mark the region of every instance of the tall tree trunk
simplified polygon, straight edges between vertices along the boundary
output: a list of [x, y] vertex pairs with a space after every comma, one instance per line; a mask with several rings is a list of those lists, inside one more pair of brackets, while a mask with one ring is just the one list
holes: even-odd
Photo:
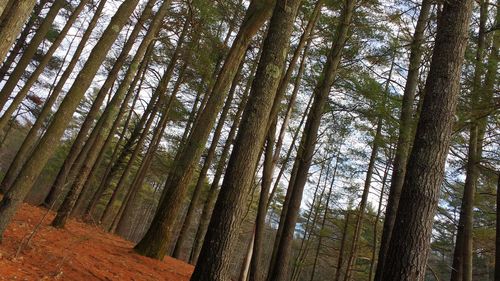
[[[92, 193], [88, 196], [92, 199], [83, 208], [82, 206], [84, 220], [90, 219], [101, 196], [107, 186], [103, 185], [105, 183], [101, 178], [99, 186], [94, 190], [90, 191], [94, 178], [96, 178], [100, 167], [106, 153], [110, 147], [114, 138], [115, 133], [118, 129], [119, 125], [122, 121], [122, 119], [127, 111], [128, 105], [128, 101], [135, 92], [136, 85], [137, 87], [137, 92], [128, 111], [128, 113], [118, 140], [113, 150], [109, 163], [114, 163], [117, 159], [120, 148], [124, 139], [132, 117], [137, 102], [139, 98], [139, 93], [141, 90], [147, 72], [150, 59], [150, 53], [154, 44], [152, 44], [147, 52], [146, 61], [141, 66], [139, 73], [143, 73], [141, 75], [137, 75], [131, 85], [117, 116], [103, 145], [88, 177], [87, 178], [81, 193], [88, 191], [88, 192]], [[108, 165], [102, 177], [102, 178], [106, 178], [110, 171], [112, 165]], [[75, 206], [76, 209], [79, 206]]]
[[25, 22], [30, 15], [36, 3], [36, 0], [20, 0], [17, 4], [8, 9], [6, 4], [4, 11], [1, 16], [2, 20], [0, 22], [0, 38], [3, 38], [0, 41], [0, 62], [3, 62], [8, 52], [18, 35], [20, 33]]
[[395, 63], [395, 53], [394, 51], [387, 79], [385, 85], [383, 101], [381, 107], [382, 111], [378, 113], [378, 117], [375, 136], [374, 137], [372, 145], [372, 149], [370, 157], [361, 200], [359, 207], [354, 233], [351, 250], [347, 265], [346, 274], [344, 280], [347, 281], [351, 279], [351, 275], [355, 268], [357, 256], [357, 250], [359, 246], [359, 240], [362, 230], [365, 211], [371, 186], [372, 178], [377, 159], [378, 152], [380, 148], [383, 136], [382, 135], [383, 120], [384, 122], [385, 106], [389, 93], [389, 87], [392, 80], [392, 76]]
[[217, 200], [201, 252], [191, 280], [228, 280], [230, 275], [229, 260], [233, 251], [243, 215], [244, 207], [252, 183], [260, 152], [266, 138], [268, 126], [263, 126], [262, 122], [268, 122], [276, 95], [287, 54], [291, 35], [300, 0], [288, 0], [287, 3], [277, 1], [269, 26], [268, 34], [263, 46], [263, 50], [250, 95], [244, 111], [240, 127], [225, 175], [219, 196]]
[[168, 123], [169, 112], [176, 97], [181, 85], [184, 81], [184, 76], [188, 63], [186, 60], [181, 68], [176, 82], [173, 89], [167, 105], [163, 111], [162, 116], [152, 138], [150, 146], [132, 183], [126, 198], [120, 209], [120, 211], [115, 221], [112, 232], [125, 228], [126, 217], [131, 215], [132, 209], [132, 205], [140, 189], [142, 188], [144, 180], [149, 170], [154, 158], [156, 152], [160, 144], [163, 135]]
[[283, 230], [279, 240], [275, 258], [268, 274], [268, 280], [282, 281], [287, 279], [293, 236], [300, 206], [302, 200], [302, 196], [317, 139], [318, 131], [321, 119], [330, 89], [335, 79], [342, 54], [343, 48], [347, 40], [355, 4], [355, 0], [346, 0], [344, 6], [341, 18], [340, 24], [337, 29], [334, 43], [328, 56], [327, 61], [314, 92], [314, 100], [306, 122], [300, 146], [297, 155], [290, 183], [287, 191], [287, 195], [290, 199], [285, 214], [284, 220], [280, 221]]
[[[87, 139], [88, 134], [94, 124], [96, 119], [101, 111], [101, 107], [107, 94], [109, 93], [112, 86], [116, 80], [120, 71], [125, 63], [129, 53], [135, 43], [140, 31], [143, 29], [143, 23], [151, 17], [154, 1], [150, 0], [146, 5], [142, 14], [131, 33], [108, 75], [92, 104], [92, 106], [84, 121], [58, 174], [49, 192], [44, 200], [44, 204], [47, 206], [54, 204], [56, 197], [59, 197], [59, 193], [63, 192], [64, 187], [71, 183], [72, 178], [67, 176], [71, 173], [76, 174], [82, 164], [82, 158], [78, 162], [79, 155]], [[101, 129], [96, 126], [94, 129]]]
[[[11, 49], [9, 54], [3, 63], [0, 69], [0, 81], [3, 81], [5, 77], [16, 58], [23, 49], [26, 42], [27, 38], [35, 25], [36, 25], [38, 19], [43, 8], [48, 1], [49, 0], [40, 0], [35, 6], [29, 20], [24, 27], [18, 37], [15, 44]], [[2, 16], [0, 16], [0, 23], [2, 20]]]
[[[219, 183], [225, 170], [227, 159], [229, 156], [230, 150], [235, 138], [239, 125], [242, 113], [247, 101], [253, 78], [249, 77], [242, 97], [236, 113], [233, 119], [233, 123], [229, 132], [218, 162], [212, 183], [211, 184], [207, 197], [203, 205], [203, 209], [201, 214], [191, 252], [189, 262], [192, 264], [196, 264], [204, 239], [212, 213], [213, 208], [218, 195]], [[251, 75], [255, 72], [252, 70]]]
[[99, 152], [112, 128], [112, 122], [117, 116], [120, 105], [124, 100], [132, 82], [137, 73], [141, 63], [143, 62], [148, 49], [153, 42], [160, 29], [163, 20], [167, 13], [170, 6], [170, 1], [163, 1], [155, 15], [143, 40], [138, 48], [121, 84], [107, 108], [101, 117], [102, 122], [102, 126], [99, 133], [94, 143], [97, 148], [89, 152], [80, 172], [52, 223], [52, 226], [59, 228], [63, 227], [72, 210], [95, 161], [98, 156]]
[[[312, 273], [309, 281], [313, 281], [316, 271], [316, 269], [322, 245], [323, 236], [322, 232], [325, 226], [328, 214], [329, 208], [330, 199], [332, 194], [333, 189], [333, 185], [335, 181], [338, 165], [339, 160], [339, 156], [337, 154], [337, 158], [333, 172], [331, 181], [329, 189], [327, 195], [324, 207], [324, 211], [320, 228], [318, 242], [317, 246], [314, 260], [313, 264]], [[318, 202], [321, 204], [321, 201]], [[327, 176], [328, 178], [328, 174], [327, 172]]]
[[[0, 108], [3, 108], [16, 86], [21, 80], [22, 75], [25, 71], [29, 63], [37, 51], [39, 46], [45, 38], [46, 35], [51, 28], [54, 21], [60, 10], [65, 4], [65, 0], [55, 0], [46, 16], [38, 28], [35, 34], [28, 45], [5, 84], [4, 84], [0, 93]], [[5, 58], [1, 57], [1, 62]], [[0, 132], [3, 130], [0, 126]], [[21, 1], [25, 3], [29, 1]], [[14, 5], [15, 7], [19, 5]], [[0, 31], [1, 33], [1, 26]]]
[[479, 140], [479, 130], [485, 130], [487, 122], [483, 122], [484, 128], [479, 128], [478, 115], [480, 108], [480, 104], [482, 88], [481, 80], [484, 73], [484, 57], [486, 41], [486, 23], [488, 16], [488, 0], [480, 0], [480, 11], [479, 30], [475, 62], [475, 66], [470, 103], [470, 124], [468, 150], [468, 155], [466, 167], [466, 176], [458, 226], [454, 252], [451, 276], [451, 281], [472, 281], [472, 260], [473, 250], [472, 246], [473, 210], [476, 187], [479, 174], [478, 166], [481, 159], [482, 149], [482, 141]]
[[84, 8], [88, 0], [82, 0], [79, 4], [75, 9], [54, 41], [51, 45], [47, 52], [44, 54], [39, 63], [34, 71], [12, 101], [11, 103], [0, 118], [0, 134], [4, 132], [5, 127], [10, 120], [14, 112], [28, 94], [31, 87], [35, 84], [45, 68], [52, 58], [54, 53], [58, 48], [62, 42], [65, 38], [69, 30], [77, 19]]
[[438, 20], [436, 40], [429, 72], [426, 83], [423, 104], [412, 150], [410, 154], [399, 206], [383, 272], [382, 279], [386, 281], [407, 280], [417, 281], [424, 280], [434, 215], [437, 207], [440, 187], [442, 183], [444, 174], [444, 167], [449, 147], [454, 116], [460, 88], [460, 77], [465, 50], [467, 43], [467, 36], [473, 1], [461, 0], [462, 1], [444, 2], [442, 11]]
[[338, 257], [336, 270], [335, 277], [334, 281], [340, 281], [341, 273], [341, 272], [344, 262], [343, 263], [345, 248], [347, 240], [348, 231], [350, 215], [350, 209], [349, 209], [345, 211], [344, 223], [343, 230], [340, 247]]
[[94, 14], [75, 51], [71, 60], [56, 85], [52, 90], [42, 109], [38, 117], [25, 138], [13, 161], [11, 163], [0, 185], [1, 190], [5, 192], [10, 188], [31, 150], [37, 141], [39, 132], [48, 117], [52, 111], [52, 107], [59, 96], [67, 80], [70, 76], [74, 68], [80, 59], [80, 56], [89, 39], [92, 32], [95, 27], [104, 7], [106, 0], [101, 0]]
[[103, 35], [96, 45], [82, 69], [79, 73], [70, 89], [62, 102], [49, 127], [21, 171], [11, 188], [5, 195], [0, 204], [0, 236], [2, 236], [8, 224], [27, 194], [30, 190], [48, 160], [53, 154], [62, 135], [80, 101], [89, 87], [107, 52], [111, 47], [123, 26], [127, 23], [129, 17], [137, 5], [138, 0], [125, 0], [118, 9], [116, 13], [111, 20]]
[[494, 280], [496, 281], [500, 281], [500, 172], [499, 170], [497, 177], [498, 176], [497, 190], [496, 201], [496, 230], [495, 249], [495, 265]]
[[407, 78], [404, 90], [400, 117], [399, 134], [395, 157], [394, 161], [389, 194], [386, 210], [380, 248], [379, 252], [376, 272], [374, 281], [382, 281], [382, 275], [387, 253], [389, 243], [394, 225], [402, 188], [406, 171], [406, 166], [413, 137], [413, 129], [414, 125], [413, 116], [414, 111], [413, 106], [416, 90], [418, 83], [423, 50], [424, 35], [429, 17], [432, 4], [432, 0], [423, 0], [410, 47], [410, 54]]
[[390, 155], [387, 161], [382, 178], [382, 183], [381, 181], [382, 186], [380, 191], [380, 195], [378, 204], [378, 208], [377, 212], [373, 226], [373, 236], [372, 255], [369, 272], [369, 276], [368, 280], [372, 280], [372, 275], [373, 277], [376, 262], [376, 258], [378, 242], [378, 227], [382, 210], [384, 195], [385, 190], [390, 167], [392, 164], [392, 155]]
[[199, 201], [206, 178], [207, 174], [212, 162], [215, 157], [216, 151], [227, 116], [231, 108], [236, 89], [240, 81], [241, 70], [242, 70], [244, 63], [242, 62], [232, 83], [231, 88], [227, 97], [212, 138], [211, 144], [204, 162], [194, 189], [192, 198], [190, 203], [175, 245], [173, 253], [174, 258], [182, 259], [182, 253], [185, 242], [187, 238], [187, 234], [189, 229], [193, 223], [195, 211], [198, 206]]
[[201, 155], [218, 113], [223, 104], [229, 85], [233, 79], [253, 36], [257, 32], [267, 19], [270, 13], [268, 6], [270, 0], [256, 0], [251, 2], [244, 21], [222, 68], [209, 99], [199, 119], [195, 124], [188, 142], [179, 151], [175, 167], [171, 170], [162, 195], [162, 200], [151, 225], [142, 240], [136, 245], [135, 250], [143, 255], [162, 260], [167, 251], [169, 243], [172, 239], [173, 229], [185, 196], [196, 166]]

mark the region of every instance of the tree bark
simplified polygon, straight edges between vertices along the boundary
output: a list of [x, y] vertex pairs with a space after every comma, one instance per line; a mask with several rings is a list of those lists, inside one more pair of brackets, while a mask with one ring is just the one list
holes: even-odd
[[477, 115], [480, 108], [480, 104], [482, 88], [481, 80], [484, 73], [484, 65], [483, 65], [486, 41], [486, 23], [488, 16], [488, 0], [479, 1], [480, 9], [479, 30], [475, 62], [474, 76], [472, 83], [472, 90], [470, 104], [470, 124], [468, 150], [468, 156], [466, 166], [466, 176], [458, 226], [454, 252], [451, 276], [451, 281], [472, 281], [472, 262], [473, 250], [472, 246], [473, 211], [475, 194], [477, 182], [479, 175], [478, 165], [480, 164], [482, 151], [482, 142], [479, 138], [479, 130], [485, 130], [487, 123], [482, 123], [483, 128], [479, 128], [479, 124]]
[[0, 236], [2, 236], [8, 224], [27, 194], [30, 190], [48, 160], [52, 155], [63, 133], [79, 103], [90, 85], [106, 54], [116, 39], [120, 31], [137, 5], [138, 0], [125, 0], [118, 9], [116, 13], [111, 20], [103, 35], [94, 48], [83, 68], [79, 73], [70, 89], [62, 102], [49, 127], [21, 171], [11, 188], [0, 202]]
[[252, 183], [260, 152], [265, 140], [268, 126], [263, 126], [270, 116], [284, 66], [295, 19], [301, 0], [289, 0], [285, 3], [279, 0], [276, 4], [270, 23], [267, 37], [262, 48], [263, 50], [250, 95], [242, 117], [240, 127], [225, 175], [219, 196], [217, 200], [201, 252], [191, 280], [229, 280], [230, 271], [229, 262], [239, 231], [245, 203]]
[[31, 150], [37, 141], [39, 132], [48, 117], [52, 111], [52, 107], [61, 93], [64, 86], [73, 71], [74, 68], [80, 59], [81, 54], [89, 39], [92, 32], [95, 27], [104, 7], [106, 0], [101, 0], [95, 12], [74, 53], [72, 58], [61, 77], [54, 88], [52, 90], [39, 115], [22, 144], [10, 166], [1, 182], [0, 187], [3, 192], [6, 192], [10, 187], [14, 181], [27, 158]]
[[2, 19], [0, 22], [0, 38], [3, 38], [0, 41], [0, 62], [3, 62], [8, 52], [21, 30], [26, 20], [31, 13], [36, 3], [36, 0], [20, 0], [17, 5], [13, 5], [9, 10], [5, 5], [6, 10], [3, 11], [2, 15]]
[[[64, 187], [71, 183], [72, 178], [67, 176], [72, 173], [75, 174], [81, 168], [83, 157], [78, 157], [81, 152], [90, 131], [101, 111], [101, 107], [114, 82], [115, 82], [122, 67], [125, 63], [129, 53], [135, 43], [140, 31], [143, 29], [143, 24], [151, 17], [154, 1], [150, 0], [146, 5], [142, 14], [137, 22], [108, 75], [92, 104], [92, 106], [84, 121], [58, 174], [49, 192], [44, 200], [45, 206], [51, 206], [60, 193], [64, 191]], [[100, 129], [96, 125], [94, 129]]]
[[[57, 214], [52, 223], [52, 226], [59, 228], [63, 227], [72, 210], [95, 161], [98, 156], [99, 152], [112, 128], [112, 121], [116, 119], [120, 105], [124, 100], [132, 82], [137, 73], [139, 68], [145, 57], [150, 46], [153, 42], [160, 29], [163, 20], [167, 13], [171, 2], [167, 0], [162, 3], [159, 9], [156, 13], [143, 40], [138, 48], [121, 84], [101, 118], [102, 122], [101, 129], [92, 146], [97, 149], [88, 152], [87, 158], [81, 170]], [[84, 148], [82, 152], [86, 149]]]
[[162, 260], [168, 249], [168, 243], [172, 240], [173, 229], [193, 174], [217, 115], [221, 108], [228, 88], [236, 73], [238, 67], [242, 60], [251, 39], [269, 17], [268, 0], [257, 0], [251, 2], [243, 24], [236, 38], [215, 84], [212, 92], [198, 122], [194, 125], [190, 138], [180, 151], [175, 165], [170, 172], [164, 190], [161, 202], [152, 223], [143, 239], [136, 245], [135, 250], [143, 255]]
[[287, 191], [287, 195], [290, 199], [285, 212], [284, 220], [280, 221], [283, 229], [278, 241], [278, 245], [273, 265], [270, 269], [267, 280], [280, 281], [287, 279], [293, 236], [302, 198], [303, 191], [307, 178], [308, 171], [311, 164], [317, 138], [319, 126], [326, 102], [332, 85], [336, 76], [342, 53], [343, 48], [347, 40], [350, 26], [355, 4], [355, 0], [346, 0], [343, 10], [340, 23], [337, 29], [335, 39], [322, 74], [314, 91], [314, 100], [306, 122], [300, 145], [295, 162], [290, 183]]
[[[251, 86], [251, 83], [253, 78], [249, 77], [247, 82], [246, 87], [237, 110], [233, 119], [233, 123], [229, 132], [218, 162], [212, 183], [211, 184], [207, 197], [203, 205], [202, 214], [199, 221], [194, 241], [189, 260], [190, 264], [196, 264], [204, 239], [205, 234], [207, 229], [218, 194], [219, 183], [222, 177], [230, 151], [232, 145], [234, 141], [239, 125], [242, 113], [247, 101]], [[251, 76], [255, 72], [252, 69]]]
[[241, 70], [242, 70], [244, 64], [243, 61], [240, 65], [234, 80], [233, 80], [231, 88], [227, 97], [212, 138], [211, 144], [204, 162], [194, 189], [192, 198], [190, 203], [180, 231], [178, 235], [178, 238], [173, 251], [173, 257], [179, 259], [183, 259], [182, 253], [189, 229], [193, 223], [196, 208], [198, 205], [202, 190], [206, 179], [207, 173], [213, 160], [215, 157], [216, 151], [227, 116], [231, 107], [237, 86], [240, 81]]
[[3, 114], [0, 118], [0, 134], [2, 134], [7, 124], [10, 120], [14, 112], [25, 98], [28, 94], [31, 87], [35, 84], [52, 57], [55, 52], [58, 48], [66, 36], [69, 30], [77, 19], [80, 14], [83, 10], [88, 0], [82, 0], [79, 4], [75, 9], [56, 38], [42, 58], [34, 71], [22, 87]]
[[416, 90], [418, 83], [423, 50], [424, 35], [427, 24], [429, 18], [432, 1], [428, 0], [423, 0], [421, 6], [420, 13], [415, 28], [410, 48], [410, 54], [407, 78], [404, 90], [400, 118], [398, 143], [397, 143], [389, 194], [386, 210], [376, 271], [374, 281], [382, 281], [382, 275], [387, 254], [388, 247], [394, 225], [402, 188], [406, 171], [406, 166], [413, 137], [414, 125], [413, 112], [414, 114], [413, 106]]
[[[21, 80], [22, 75], [25, 71], [29, 63], [35, 54], [40, 44], [45, 38], [61, 8], [65, 5], [65, 0], [56, 0], [53, 4], [31, 40], [25, 50], [8, 79], [3, 86], [0, 92], [0, 108], [4, 107], [9, 98], [16, 86]], [[13, 6], [13, 9], [18, 6], [22, 6], [22, 3]], [[0, 132], [4, 129], [0, 126]], [[0, 26], [0, 37], [2, 28]], [[5, 57], [1, 57], [1, 62]], [[30, 2], [28, 1], [20, 1], [23, 2]]]
[[437, 207], [440, 187], [443, 180], [445, 163], [450, 141], [453, 122], [460, 86], [460, 77], [465, 50], [467, 43], [467, 36], [473, 1], [463, 0], [444, 3], [442, 12], [438, 19], [437, 32], [430, 69], [426, 83], [423, 104], [412, 150], [410, 154], [400, 202], [381, 280], [391, 281], [402, 280], [424, 280], [434, 214]]
[[[5, 77], [16, 58], [23, 49], [26, 42], [28, 36], [36, 24], [42, 10], [44, 6], [49, 0], [40, 0], [34, 7], [33, 12], [30, 17], [30, 18], [22, 30], [17, 39], [15, 44], [10, 51], [9, 54], [3, 63], [0, 69], [0, 81], [3, 81]], [[1, 23], [3, 14], [0, 18]], [[10, 1], [13, 2], [13, 0]]]

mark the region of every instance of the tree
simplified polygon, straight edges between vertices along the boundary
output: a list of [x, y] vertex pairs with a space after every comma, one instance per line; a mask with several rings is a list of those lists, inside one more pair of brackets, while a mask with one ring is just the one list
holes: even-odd
[[270, 15], [269, 0], [256, 0], [251, 2], [244, 20], [222, 67], [206, 105], [200, 113], [199, 121], [195, 123], [188, 141], [179, 151], [176, 157], [176, 164], [170, 172], [165, 187], [161, 202], [151, 225], [143, 239], [135, 246], [135, 250], [140, 254], [161, 260], [165, 256], [169, 242], [172, 238], [172, 231], [188, 186], [192, 178], [195, 166], [201, 155], [218, 112], [223, 104], [226, 93], [248, 46], [252, 37], [265, 22]]
[[0, 202], [0, 236], [2, 236], [8, 224], [31, 188], [35, 180], [41, 172], [44, 166], [57, 147], [53, 144], [57, 144], [79, 103], [105, 57], [107, 52], [115, 40], [122, 27], [126, 24], [128, 18], [135, 8], [137, 4], [138, 0], [125, 0], [115, 14], [98, 42], [90, 55], [83, 68], [78, 75], [55, 115], [49, 127], [33, 152], [23, 167], [15, 182]]
[[412, 149], [410, 154], [399, 206], [384, 268], [382, 280], [424, 280], [433, 219], [437, 207], [439, 191], [443, 178], [445, 162], [451, 137], [451, 132], [459, 90], [461, 69], [465, 52], [467, 32], [472, 11], [472, 1], [455, 1], [444, 3], [441, 14], [438, 19], [437, 34], [428, 77], [426, 82], [424, 99]]
[[0, 61], [3, 62], [8, 52], [17, 36], [20, 32], [27, 18], [28, 18], [36, 3], [36, 0], [20, 0], [17, 5], [13, 5], [12, 1], [1, 1], [6, 4], [0, 7], [1, 12], [0, 31], [0, 38], [2, 38], [0, 45]]
[[298, 8], [301, 2], [300, 0], [291, 0], [286, 3], [277, 1], [269, 26], [268, 34], [262, 48], [263, 49], [249, 98], [242, 117], [240, 127], [219, 194], [200, 255], [191, 280], [225, 280], [229, 278], [228, 260], [234, 247], [235, 237], [238, 232], [243, 213], [245, 201], [252, 183], [260, 152], [267, 134], [267, 126], [263, 126], [262, 122], [268, 121], [286, 59], [289, 42]]
[[278, 233], [276, 245], [276, 253], [273, 257], [270, 270], [268, 276], [268, 280], [286, 280], [288, 271], [291, 247], [294, 232], [307, 175], [311, 164], [321, 119], [330, 89], [335, 79], [342, 54], [342, 51], [347, 40], [356, 1], [352, 0], [346, 0], [344, 4], [340, 23], [336, 31], [335, 41], [332, 46], [325, 65], [314, 92], [314, 100], [305, 125], [304, 130], [295, 162], [293, 175], [288, 187], [287, 194], [290, 198], [287, 208], [283, 208], [284, 216], [284, 220], [279, 222], [282, 227], [282, 233]]

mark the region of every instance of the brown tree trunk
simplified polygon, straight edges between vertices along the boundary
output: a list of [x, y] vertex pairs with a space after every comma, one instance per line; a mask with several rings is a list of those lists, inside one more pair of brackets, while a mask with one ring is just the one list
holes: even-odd
[[76, 78], [73, 84], [62, 102], [49, 127], [21, 171], [11, 188], [5, 195], [0, 203], [0, 236], [2, 235], [11, 219], [30, 190], [48, 160], [53, 154], [64, 131], [79, 103], [92, 81], [107, 53], [116, 39], [121, 29], [125, 25], [137, 4], [138, 0], [125, 0], [121, 5], [111, 20], [103, 35], [94, 48], [84, 66]]
[[455, 110], [460, 88], [460, 77], [465, 50], [467, 43], [467, 36], [473, 1], [461, 0], [462, 1], [445, 2], [440, 16], [438, 20], [436, 40], [429, 72], [426, 84], [423, 104], [412, 150], [409, 159], [400, 202], [381, 280], [387, 281], [424, 280], [434, 215], [437, 207], [440, 187], [443, 180], [445, 162], [450, 142]]
[[317, 138], [319, 126], [326, 102], [332, 85], [336, 76], [342, 53], [343, 48], [347, 39], [355, 4], [355, 0], [346, 0], [342, 14], [340, 24], [337, 29], [335, 42], [332, 47], [322, 74], [314, 92], [314, 100], [306, 122], [300, 146], [297, 155], [287, 193], [287, 197], [289, 197], [289, 205], [281, 212], [285, 212], [284, 220], [280, 221], [283, 229], [278, 241], [278, 245], [274, 261], [268, 275], [268, 280], [282, 281], [287, 279], [292, 240], [299, 211], [304, 187], [307, 179], [307, 175], [311, 164]]
[[82, 0], [79, 4], [75, 9], [56, 38], [52, 43], [50, 47], [41, 59], [39, 63], [34, 71], [22, 87], [3, 114], [0, 118], [0, 134], [4, 131], [5, 127], [10, 120], [14, 112], [25, 98], [28, 94], [31, 87], [35, 84], [45, 68], [52, 58], [54, 53], [58, 48], [62, 42], [65, 38], [69, 30], [77, 19], [84, 8], [88, 0]]
[[13, 5], [9, 8], [5, 4], [5, 10], [1, 13], [0, 30], [0, 38], [3, 38], [0, 41], [0, 62], [3, 62], [8, 52], [18, 35], [20, 33], [25, 22], [33, 10], [37, 0], [19, 0], [17, 5]]
[[479, 130], [485, 131], [486, 126], [486, 122], [482, 122], [483, 128], [479, 128], [478, 115], [480, 109], [480, 104], [482, 88], [481, 80], [484, 73], [484, 65], [483, 65], [486, 41], [486, 23], [488, 16], [488, 0], [480, 0], [480, 11], [479, 30], [475, 62], [474, 76], [472, 83], [472, 90], [470, 104], [470, 113], [471, 111], [468, 150], [468, 157], [466, 167], [466, 176], [458, 226], [454, 252], [451, 276], [450, 281], [472, 281], [472, 262], [473, 250], [472, 246], [473, 210], [476, 187], [479, 174], [478, 166], [481, 159], [482, 149], [482, 142], [479, 138]]
[[[83, 157], [79, 156], [87, 138], [88, 134], [94, 124], [96, 119], [101, 111], [101, 107], [107, 94], [108, 94], [119, 73], [127, 59], [128, 55], [134, 44], [140, 32], [143, 28], [143, 23], [151, 17], [154, 0], [149, 0], [142, 14], [131, 33], [108, 75], [92, 104], [92, 106], [85, 119], [60, 170], [49, 192], [44, 200], [44, 204], [47, 206], [54, 204], [55, 200], [67, 185], [71, 184], [72, 178], [67, 176], [73, 172], [75, 175], [82, 165], [82, 159], [79, 161], [76, 160]], [[93, 129], [101, 129], [97, 127]]]
[[98, 148], [89, 152], [80, 172], [52, 223], [52, 226], [60, 228], [64, 227], [66, 221], [72, 210], [95, 161], [98, 156], [100, 149], [103, 145], [107, 136], [112, 129], [112, 122], [117, 116], [120, 105], [124, 100], [132, 82], [137, 73], [140, 66], [144, 60], [150, 45], [151, 45], [160, 29], [163, 20], [167, 13], [170, 6], [170, 1], [164, 1], [155, 15], [143, 40], [137, 50], [133, 58], [122, 82], [116, 93], [105, 111], [101, 117], [102, 122], [102, 126], [93, 146]]
[[[250, 90], [252, 78], [248, 78], [247, 84], [236, 113], [233, 119], [233, 123], [229, 132], [218, 162], [212, 183], [211, 184], [207, 197], [203, 205], [202, 215], [200, 216], [200, 220], [198, 225], [189, 260], [190, 264], [196, 264], [204, 239], [205, 234], [211, 217], [213, 208], [218, 195], [219, 183], [223, 175], [229, 153], [238, 129], [242, 113], [247, 101]], [[251, 73], [255, 72], [253, 69]]]
[[350, 214], [350, 210], [349, 209], [345, 211], [344, 224], [339, 253], [338, 257], [336, 270], [335, 277], [334, 281], [339, 281], [341, 277], [341, 271], [344, 263], [343, 262], [344, 255], [348, 232]]
[[72, 58], [61, 77], [52, 91], [49, 96], [36, 120], [22, 144], [10, 166], [1, 182], [0, 187], [3, 192], [6, 192], [10, 187], [14, 181], [33, 147], [38, 139], [39, 132], [46, 120], [52, 111], [52, 107], [59, 96], [67, 80], [70, 76], [74, 68], [80, 59], [80, 56], [89, 39], [92, 32], [95, 27], [104, 7], [106, 0], [101, 0], [95, 12], [74, 53]]
[[404, 90], [400, 118], [398, 142], [394, 161], [389, 194], [386, 210], [379, 254], [378, 257], [377, 267], [374, 281], [381, 281], [384, 266], [388, 247], [390, 241], [398, 207], [402, 188], [406, 171], [406, 165], [413, 137], [413, 133], [414, 121], [413, 116], [414, 112], [413, 107], [416, 89], [418, 84], [421, 63], [423, 51], [424, 34], [427, 24], [429, 18], [432, 1], [428, 0], [423, 0], [421, 5], [420, 12], [415, 28], [410, 48], [410, 54], [407, 78]]
[[[35, 25], [45, 4], [49, 1], [47, 0], [40, 0], [35, 6], [29, 20], [28, 21], [17, 38], [16, 43], [11, 49], [9, 54], [3, 63], [0, 69], [0, 81], [3, 81], [5, 77], [16, 58], [23, 49], [26, 42], [27, 38]], [[2, 20], [2, 16], [0, 16], [0, 23]], [[10, 1], [13, 2], [13, 0]]]
[[173, 229], [185, 196], [196, 166], [203, 150], [218, 113], [223, 104], [227, 89], [233, 79], [253, 36], [265, 22], [269, 16], [270, 12], [267, 5], [269, 0], [256, 0], [251, 2], [243, 24], [236, 38], [215, 84], [212, 92], [199, 120], [194, 126], [190, 137], [186, 144], [181, 148], [177, 157], [176, 165], [170, 172], [165, 187], [161, 202], [151, 225], [143, 239], [136, 245], [135, 250], [143, 255], [162, 260], [168, 249], [168, 244], [172, 239]]
[[188, 210], [182, 224], [172, 256], [178, 259], [183, 259], [182, 254], [183, 249], [187, 236], [188, 231], [193, 223], [195, 212], [195, 210], [198, 206], [199, 201], [208, 171], [215, 156], [217, 148], [227, 116], [231, 107], [235, 92], [240, 80], [241, 71], [245, 63], [242, 62], [232, 83], [231, 88], [227, 97], [212, 138], [211, 144], [204, 161], [204, 163], [198, 177]]
[[494, 280], [496, 281], [500, 281], [500, 172], [499, 170], [497, 177], [498, 176], [497, 190], [496, 201], [496, 224], [495, 255], [495, 265]]
[[[3, 86], [0, 92], [0, 108], [4, 107], [8, 99], [11, 95], [16, 86], [21, 80], [21, 78], [31, 60], [37, 51], [39, 46], [45, 38], [61, 8], [65, 5], [65, 0], [56, 0], [53, 4], [31, 40], [25, 50], [8, 79]], [[13, 9], [18, 6], [22, 6], [22, 4], [13, 5]], [[2, 27], [0, 27], [0, 37], [1, 35]], [[0, 132], [2, 131], [2, 127], [0, 127]], [[30, 2], [28, 1], [20, 1], [23, 2]], [[3, 56], [1, 61], [5, 58]], [[2, 39], [3, 42], [6, 39]]]
[[227, 168], [219, 196], [217, 200], [201, 252], [191, 280], [228, 280], [230, 275], [229, 260], [233, 251], [243, 215], [246, 200], [252, 183], [260, 152], [266, 138], [268, 126], [262, 124], [268, 122], [276, 95], [287, 54], [291, 35], [300, 0], [288, 0], [287, 3], [277, 1], [269, 26], [268, 34], [263, 46], [263, 51], [252, 87], [248, 102], [245, 108], [240, 126]]

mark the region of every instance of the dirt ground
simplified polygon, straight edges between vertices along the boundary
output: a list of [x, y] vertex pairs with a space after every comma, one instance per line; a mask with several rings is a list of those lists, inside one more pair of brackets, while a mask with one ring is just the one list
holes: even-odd
[[119, 237], [107, 233], [96, 227], [73, 220], [69, 221], [65, 229], [60, 230], [49, 226], [54, 214], [50, 212], [34, 237], [27, 246], [27, 238], [45, 214], [46, 210], [25, 204], [16, 216], [5, 233], [3, 241], [0, 245], [0, 280], [121, 280], [145, 280], [149, 281], [158, 280], [179, 281], [188, 280], [193, 270], [192, 266], [181, 261], [168, 257], [161, 261], [140, 256], [132, 251], [133, 244]]

